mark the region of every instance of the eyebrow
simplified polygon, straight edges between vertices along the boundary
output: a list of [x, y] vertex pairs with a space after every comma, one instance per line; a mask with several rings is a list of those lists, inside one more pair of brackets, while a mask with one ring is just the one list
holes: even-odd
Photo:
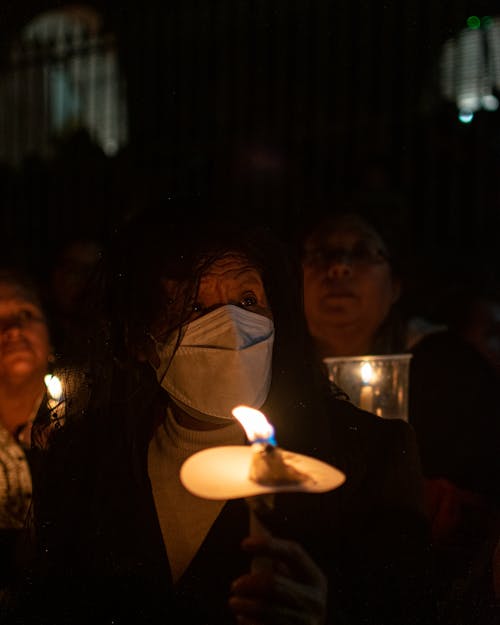
[[243, 269], [239, 271], [232, 279], [236, 280], [237, 279], [241, 279], [243, 284], [256, 284], [260, 286], [263, 286], [262, 278], [258, 271], [259, 270], [248, 268], [250, 269]]
[[255, 279], [262, 280], [261, 275], [259, 269], [250, 264], [239, 268], [231, 268], [224, 270], [224, 268], [219, 272], [214, 272], [209, 269], [201, 278], [208, 277], [215, 277], [219, 278], [225, 276], [229, 277], [232, 279], [240, 278], [243, 276], [247, 276], [251, 279]]
[[13, 299], [9, 297], [4, 298], [0, 296], [0, 303], [4, 304], [8, 303], [12, 304], [12, 307], [20, 308], [25, 307], [32, 307], [41, 310], [40, 306], [34, 302], [29, 300], [19, 299]]

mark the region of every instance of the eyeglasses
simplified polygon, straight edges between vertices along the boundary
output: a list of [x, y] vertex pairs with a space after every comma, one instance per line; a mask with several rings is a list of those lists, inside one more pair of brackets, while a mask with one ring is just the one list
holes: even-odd
[[374, 247], [365, 242], [360, 242], [349, 249], [337, 247], [330, 247], [324, 246], [306, 250], [303, 257], [304, 264], [319, 267], [325, 267], [334, 263], [342, 263], [357, 267], [367, 267], [387, 262], [391, 259], [383, 250]]

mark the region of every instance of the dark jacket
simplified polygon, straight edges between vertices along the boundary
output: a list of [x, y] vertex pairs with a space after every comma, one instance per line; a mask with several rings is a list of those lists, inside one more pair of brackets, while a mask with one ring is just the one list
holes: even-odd
[[[57, 510], [43, 510], [39, 525], [44, 566], [36, 574], [18, 616], [30, 601], [35, 623], [149, 624], [180, 623], [184, 625], [221, 625], [234, 622], [225, 610], [231, 581], [249, 569], [250, 563], [238, 545], [248, 531], [248, 510], [243, 500], [228, 501], [184, 576], [173, 586], [147, 471], [147, 437], [137, 448], [139, 476], [123, 446], [108, 447], [112, 457], [104, 474], [96, 462], [82, 471], [80, 466], [66, 466], [64, 483], [59, 484], [60, 505]], [[268, 523], [275, 535], [298, 540], [324, 570], [329, 580], [331, 624], [340, 625], [430, 625], [433, 621], [431, 585], [429, 573], [427, 528], [421, 505], [421, 475], [412, 428], [400, 421], [387, 421], [360, 411], [346, 401], [332, 399], [329, 442], [309, 451], [340, 468], [347, 474], [346, 484], [328, 494], [281, 494], [276, 497], [276, 508]], [[65, 495], [78, 492], [77, 508], [63, 504]], [[72, 533], [62, 535], [59, 530], [62, 524], [71, 524]]]
[[500, 606], [493, 593], [493, 551], [500, 537], [500, 403], [498, 391], [500, 382], [497, 372], [480, 352], [455, 332], [446, 331], [429, 335], [415, 345], [411, 362], [409, 416], [417, 436], [424, 474], [427, 479], [427, 495], [435, 545], [434, 558], [438, 582], [436, 590], [442, 613], [449, 614], [444, 620], [455, 625], [474, 623], [482, 625], [500, 622]]
[[496, 371], [476, 349], [457, 334], [448, 331], [431, 334], [420, 341], [413, 349], [410, 373], [410, 400], [409, 405], [410, 421], [415, 429], [421, 454], [423, 470], [426, 477], [445, 477], [460, 487], [481, 494], [500, 505], [500, 401], [499, 392], [500, 380]]

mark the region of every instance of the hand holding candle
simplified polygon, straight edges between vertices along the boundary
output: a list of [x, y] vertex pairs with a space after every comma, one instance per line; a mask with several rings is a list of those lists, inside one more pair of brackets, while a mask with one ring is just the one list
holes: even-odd
[[[229, 606], [232, 612], [244, 622], [258, 623], [269, 625], [296, 623], [307, 623], [311, 625], [324, 625], [326, 616], [328, 591], [327, 582], [324, 574], [309, 555], [298, 543], [273, 537], [263, 538], [249, 537], [243, 541], [243, 549], [253, 556], [254, 560], [258, 558], [270, 560], [275, 564], [273, 574], [262, 572], [246, 574], [235, 580], [232, 585]], [[276, 593], [278, 587], [280, 592]]]
[[[326, 591], [322, 583], [322, 573], [299, 545], [272, 537], [260, 520], [273, 509], [275, 493], [288, 491], [325, 492], [338, 487], [345, 481], [345, 475], [334, 467], [311, 457], [293, 453], [277, 448], [273, 427], [260, 411], [244, 406], [237, 406], [232, 412], [244, 427], [251, 446], [230, 446], [210, 448], [197, 453], [186, 460], [181, 469], [180, 480], [192, 494], [210, 499], [246, 498], [250, 513], [250, 541], [247, 545], [248, 551], [253, 554], [251, 573], [234, 582], [233, 593], [240, 596], [231, 599], [231, 608], [236, 614], [247, 617], [263, 604], [262, 594], [269, 602], [269, 596], [262, 584], [269, 584], [269, 574], [276, 576], [274, 564], [278, 562], [296, 572], [302, 567], [311, 576], [301, 575], [300, 583], [294, 580], [294, 574], [282, 576], [281, 586], [290, 588], [289, 596], [282, 602], [272, 601], [272, 610], [278, 610], [289, 603], [286, 610], [300, 612], [304, 608], [295, 605], [299, 587], [305, 598], [309, 595], [319, 598], [313, 610], [319, 620], [309, 621], [320, 623], [326, 603]], [[263, 622], [261, 616], [253, 614]]]

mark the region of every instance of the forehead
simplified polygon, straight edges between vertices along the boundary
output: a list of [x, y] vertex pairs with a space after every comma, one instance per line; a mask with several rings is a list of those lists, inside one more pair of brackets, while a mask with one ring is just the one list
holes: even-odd
[[225, 282], [231, 283], [232, 282], [251, 281], [262, 282], [261, 277], [261, 273], [257, 266], [245, 257], [237, 254], [228, 254], [210, 264], [201, 276], [200, 284], [216, 281], [220, 283]]
[[378, 233], [368, 226], [340, 226], [336, 228], [313, 234], [306, 242], [306, 249], [312, 249], [323, 246], [351, 246], [361, 242], [374, 246], [386, 252], [386, 245]]
[[5, 305], [11, 304], [14, 305], [20, 305], [28, 303], [39, 308], [36, 298], [25, 289], [22, 286], [6, 282], [0, 282], [0, 304]]
[[[198, 285], [197, 294], [207, 294], [215, 290], [235, 288], [243, 288], [264, 289], [260, 270], [256, 265], [243, 255], [235, 253], [230, 253], [219, 258], [208, 264], [201, 274]], [[163, 287], [168, 295], [176, 300], [180, 294], [184, 293], [184, 297], [190, 294], [184, 291], [190, 287], [188, 282], [165, 278], [161, 281]]]

